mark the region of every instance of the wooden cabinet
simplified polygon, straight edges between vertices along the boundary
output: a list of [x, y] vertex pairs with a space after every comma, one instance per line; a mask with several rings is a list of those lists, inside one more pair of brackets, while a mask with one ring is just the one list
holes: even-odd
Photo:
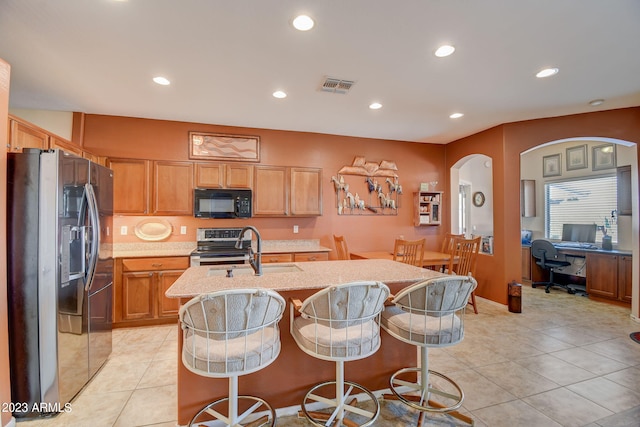
[[626, 302], [630, 304], [632, 301], [632, 256], [623, 255], [618, 257], [618, 293], [619, 291], [618, 299], [622, 301]]
[[628, 166], [622, 166], [617, 168], [617, 211], [618, 215], [632, 215], [632, 210], [631, 171], [631, 166], [627, 165]]
[[133, 215], [145, 215], [149, 214], [150, 186], [150, 162], [146, 160], [132, 159], [107, 159], [107, 167], [111, 168], [114, 172], [114, 213], [118, 214]]
[[179, 307], [179, 300], [165, 297], [165, 292], [189, 266], [189, 257], [155, 257], [153, 258], [120, 258], [116, 260], [116, 267], [114, 297], [114, 324], [121, 326], [148, 325], [176, 321]]
[[253, 216], [285, 216], [289, 214], [288, 205], [287, 167], [267, 166], [256, 166], [255, 171], [253, 199]]
[[107, 159], [107, 166], [114, 171], [114, 212], [118, 214], [133, 215], [191, 215], [193, 211], [193, 164], [188, 162], [152, 161], [137, 159]]
[[152, 199], [152, 215], [192, 215], [193, 211], [193, 164], [188, 162], [156, 161], [153, 164]]
[[414, 226], [427, 226], [440, 225], [442, 213], [441, 210], [441, 204], [443, 192], [437, 192], [422, 191], [414, 193]]
[[209, 163], [195, 163], [195, 186], [199, 188], [252, 188], [253, 184], [253, 165], [235, 164]]
[[9, 123], [9, 143], [7, 147], [7, 151], [16, 152], [20, 152], [26, 148], [48, 149], [50, 135], [42, 129], [14, 117], [10, 116]]
[[322, 215], [322, 169], [293, 167], [290, 170], [290, 207], [291, 215], [296, 216], [318, 216]]
[[329, 258], [328, 252], [298, 252], [294, 253], [284, 253], [262, 254], [262, 264], [272, 263], [293, 262], [327, 261]]
[[587, 293], [594, 296], [618, 301], [631, 302], [631, 289], [632, 283], [631, 278], [632, 256], [624, 255], [596, 253], [588, 253], [586, 258], [587, 268]]
[[255, 166], [254, 189], [253, 195], [254, 199], [253, 212], [254, 216], [322, 216], [322, 169], [314, 168], [267, 166]]
[[294, 253], [294, 262], [302, 262], [323, 261], [328, 261], [329, 257], [329, 252], [308, 252], [304, 253]]
[[271, 263], [292, 262], [294, 258], [292, 253], [277, 253], [275, 254], [262, 254], [262, 258], [261, 260], [263, 264]]
[[68, 141], [62, 139], [56, 136], [50, 135], [50, 149], [60, 149], [66, 152], [75, 154], [80, 157], [83, 157], [83, 152], [80, 147], [75, 145]]

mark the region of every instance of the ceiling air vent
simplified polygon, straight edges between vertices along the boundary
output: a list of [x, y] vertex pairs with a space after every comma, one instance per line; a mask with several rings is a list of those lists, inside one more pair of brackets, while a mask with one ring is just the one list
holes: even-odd
[[333, 78], [326, 78], [323, 82], [321, 88], [322, 91], [341, 94], [347, 94], [348, 92], [355, 83], [354, 81], [344, 80]]

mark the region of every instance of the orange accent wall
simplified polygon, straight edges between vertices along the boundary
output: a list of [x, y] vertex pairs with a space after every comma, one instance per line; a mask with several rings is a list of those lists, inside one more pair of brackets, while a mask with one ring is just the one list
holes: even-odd
[[[0, 295], [4, 296], [0, 300], [0, 343], [4, 343], [0, 347], [0, 402], [11, 402], [11, 397], [9, 376], [10, 378], [8, 344], [7, 286], [6, 232], [2, 232], [0, 236]], [[8, 125], [8, 112], [10, 77], [10, 65], [0, 58], [0, 143], [3, 147], [7, 147]], [[0, 158], [0, 227], [6, 231], [6, 210], [7, 196], [6, 191], [7, 153], [6, 148], [1, 150], [2, 154]], [[0, 425], [4, 426], [8, 424], [11, 419], [11, 414], [0, 410]]]
[[[512, 280], [521, 281], [521, 268], [520, 213], [519, 208], [520, 154], [524, 151], [545, 143], [567, 138], [582, 137], [600, 137], [620, 139], [634, 143], [640, 143], [640, 107], [629, 108], [534, 120], [505, 124], [453, 142], [446, 145], [446, 170], [466, 156], [472, 154], [484, 154], [493, 158], [494, 214], [494, 256], [481, 257], [478, 264], [478, 277], [479, 285], [477, 293], [492, 300], [505, 304], [507, 300], [507, 283]], [[639, 229], [636, 223], [633, 229]]]
[[[315, 167], [323, 169], [323, 216], [310, 218], [253, 218], [249, 220], [203, 220], [187, 217], [168, 217], [175, 229], [170, 241], [195, 241], [195, 228], [200, 227], [245, 225], [248, 221], [259, 229], [264, 239], [319, 239], [322, 245], [333, 248], [332, 234], [341, 234], [346, 236], [350, 250], [392, 250], [395, 237], [401, 235], [410, 238], [426, 237], [430, 249], [439, 248], [441, 236], [448, 227], [447, 223], [437, 227], [413, 227], [413, 192], [418, 190], [420, 182], [438, 180], [444, 188], [445, 145], [441, 145], [327, 135], [322, 134], [209, 125], [180, 122], [84, 114], [82, 147], [99, 156], [123, 157], [166, 160], [188, 160], [188, 132], [196, 131], [260, 136], [261, 164], [270, 165]], [[356, 156], [364, 156], [367, 161], [379, 163], [382, 159], [395, 162], [404, 194], [400, 198], [397, 215], [338, 215], [334, 188], [331, 179], [344, 165], [350, 165]], [[120, 225], [128, 225], [131, 234], [135, 224], [143, 218], [122, 216], [114, 218], [115, 242], [139, 242], [134, 235], [119, 236]], [[346, 177], [351, 184], [351, 191], [364, 190], [364, 177]], [[178, 234], [180, 224], [189, 228], [186, 237]], [[299, 234], [293, 234], [293, 225], [299, 225]], [[330, 256], [335, 259], [335, 251]]]

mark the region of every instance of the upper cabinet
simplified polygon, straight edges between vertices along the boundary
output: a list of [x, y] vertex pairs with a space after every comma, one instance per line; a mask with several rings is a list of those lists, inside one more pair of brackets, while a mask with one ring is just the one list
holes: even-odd
[[441, 205], [443, 192], [439, 191], [421, 191], [414, 193], [414, 226], [436, 226], [441, 224]]
[[293, 167], [290, 170], [290, 206], [291, 214], [295, 216], [318, 216], [322, 215], [322, 169]]
[[26, 148], [48, 149], [50, 135], [43, 130], [26, 122], [21, 121], [16, 118], [11, 117], [9, 121], [9, 128], [10, 134], [9, 143], [7, 149], [12, 152], [20, 152]]
[[192, 215], [193, 209], [193, 164], [189, 162], [153, 161], [134, 159], [107, 159], [107, 166], [114, 171], [114, 212], [119, 214], [138, 215]]
[[255, 166], [254, 190], [253, 194], [254, 200], [253, 212], [254, 216], [317, 216], [322, 215], [322, 169], [314, 168], [267, 166]]
[[535, 180], [524, 179], [520, 181], [521, 185], [521, 217], [535, 217], [536, 215], [535, 183]]
[[252, 188], [253, 182], [253, 165], [237, 164], [209, 163], [195, 163], [195, 186], [198, 188]]
[[622, 166], [617, 168], [617, 207], [618, 215], [632, 215], [631, 178], [631, 166], [627, 165], [628, 166]]
[[289, 214], [288, 206], [287, 167], [267, 166], [255, 166], [255, 173], [253, 199], [253, 215], [258, 216], [285, 216]]

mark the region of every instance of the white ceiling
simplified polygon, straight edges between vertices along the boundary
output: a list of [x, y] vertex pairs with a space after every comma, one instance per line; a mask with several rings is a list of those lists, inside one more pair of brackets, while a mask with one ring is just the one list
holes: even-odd
[[[446, 143], [502, 123], [640, 105], [640, 0], [233, 0], [1, 0], [0, 5], [0, 57], [12, 64], [10, 107], [105, 114], [435, 143]], [[318, 90], [325, 76], [356, 81], [347, 95], [331, 94]], [[304, 11], [318, 23], [312, 31], [298, 33], [290, 24], [293, 17]], [[453, 44], [458, 50], [449, 58], [436, 58], [432, 52], [443, 43]], [[550, 66], [561, 69], [558, 75], [545, 79], [535, 79], [535, 72]], [[173, 81], [169, 87], [157, 86], [150, 79], [159, 74]], [[287, 91], [288, 98], [280, 100], [270, 96], [276, 89]], [[382, 110], [367, 109], [373, 100], [383, 104]], [[600, 107], [589, 106], [589, 100], [606, 99]], [[462, 119], [449, 119], [449, 113], [464, 112]]]

